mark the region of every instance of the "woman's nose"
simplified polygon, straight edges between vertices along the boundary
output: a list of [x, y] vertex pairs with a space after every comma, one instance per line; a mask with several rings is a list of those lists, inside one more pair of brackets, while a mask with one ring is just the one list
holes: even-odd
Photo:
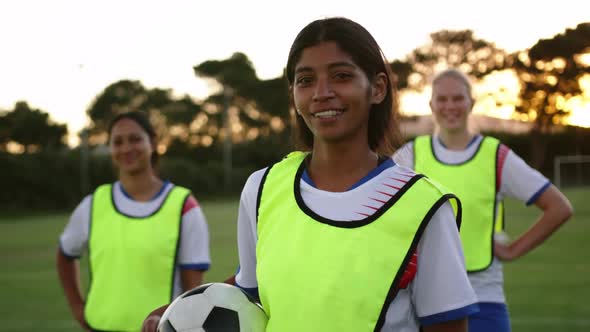
[[319, 101], [327, 99], [334, 97], [334, 92], [330, 84], [327, 80], [321, 79], [319, 80], [318, 80], [315, 88], [313, 97], [313, 101]]

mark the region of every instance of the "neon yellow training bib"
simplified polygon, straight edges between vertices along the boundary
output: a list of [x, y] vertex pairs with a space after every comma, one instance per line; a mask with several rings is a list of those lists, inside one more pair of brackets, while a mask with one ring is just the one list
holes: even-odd
[[431, 136], [421, 136], [416, 138], [414, 143], [415, 167], [416, 172], [422, 173], [441, 183], [460, 198], [463, 209], [463, 215], [460, 235], [465, 255], [467, 272], [477, 272], [487, 269], [493, 261], [493, 241], [494, 227], [498, 230], [502, 230], [503, 222], [502, 204], [498, 209], [500, 213], [496, 214], [496, 167], [497, 152], [500, 144], [497, 139], [490, 137], [485, 137], [481, 142], [478, 150], [470, 160], [460, 164], [445, 164], [437, 159], [433, 150]]
[[176, 258], [179, 239], [183, 205], [185, 200], [190, 193], [188, 189], [176, 186], [170, 191], [159, 210], [152, 215], [144, 218], [138, 218], [122, 215], [113, 204], [111, 184], [99, 186], [93, 195], [89, 240], [89, 259], [91, 279], [85, 310], [85, 320], [94, 329], [104, 331], [140, 331], [143, 320], [152, 310], [169, 302], [172, 298]]
[[259, 202], [257, 231], [258, 237], [256, 250], [258, 283], [261, 302], [269, 317], [266, 332], [296, 332], [307, 331], [338, 332], [358, 332], [379, 330], [385, 320], [385, 314], [391, 302], [397, 293], [397, 286], [429, 220], [439, 207], [454, 196], [445, 194], [429, 180], [421, 176], [415, 176], [395, 195], [370, 217], [356, 221], [335, 221], [318, 216], [305, 205], [298, 189], [304, 167], [305, 153], [293, 153], [269, 169], [261, 185]]

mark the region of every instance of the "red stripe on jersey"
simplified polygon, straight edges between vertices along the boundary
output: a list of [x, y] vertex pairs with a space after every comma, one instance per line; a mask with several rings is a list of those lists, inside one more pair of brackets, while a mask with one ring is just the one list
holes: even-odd
[[375, 210], [375, 211], [379, 209], [378, 207], [375, 207], [367, 205], [363, 205], [364, 207]]
[[500, 191], [502, 180], [502, 172], [506, 158], [510, 150], [508, 147], [503, 144], [500, 144], [497, 156], [497, 161], [496, 166], [497, 164], [496, 175], [496, 192]]
[[391, 197], [395, 196], [392, 194], [380, 191], [377, 191], [378, 193]]
[[399, 182], [405, 183], [409, 182], [406, 180], [399, 179], [397, 178], [389, 177], [389, 178]]
[[199, 204], [197, 200], [191, 194], [185, 201], [182, 212], [182, 215], [186, 214], [186, 213], [194, 208], [200, 207], [199, 206]]
[[417, 270], [417, 260], [418, 256], [417, 251], [415, 251], [410, 260], [403, 274], [398, 286], [398, 289], [403, 289], [407, 288], [409, 284], [414, 278], [416, 274]]
[[387, 203], [387, 201], [376, 199], [378, 198], [370, 198], [370, 199], [380, 203], [383, 204]]
[[384, 185], [391, 188], [398, 190], [402, 189], [400, 188], [402, 187], [398, 187], [384, 183], [383, 185]]

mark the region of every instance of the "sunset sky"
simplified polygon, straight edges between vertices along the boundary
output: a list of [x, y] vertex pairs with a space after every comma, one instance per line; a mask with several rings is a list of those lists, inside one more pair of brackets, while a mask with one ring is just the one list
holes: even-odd
[[[299, 30], [313, 19], [329, 16], [346, 16], [362, 24], [373, 34], [390, 60], [402, 57], [427, 41], [430, 33], [443, 29], [472, 29], [478, 37], [494, 42], [509, 52], [532, 46], [539, 38], [549, 38], [590, 19], [590, 1], [569, 0], [553, 1], [544, 0], [532, 1], [499, 0], [495, 1], [362, 1], [272, 1], [180, 1], [174, 0], [156, 1], [11, 0], [0, 2], [0, 46], [2, 50], [0, 65], [0, 109], [11, 109], [17, 100], [25, 100], [33, 107], [48, 112], [55, 122], [67, 123], [72, 136], [88, 122], [85, 111], [95, 96], [108, 85], [120, 79], [140, 80], [147, 87], [171, 88], [178, 94], [188, 94], [198, 99], [208, 95], [208, 84], [194, 76], [192, 66], [207, 60], [225, 59], [235, 52], [243, 52], [251, 59], [261, 79], [275, 78], [281, 74], [291, 42]], [[411, 95], [408, 102], [418, 113], [428, 111], [426, 99]], [[584, 114], [580, 113], [578, 123], [590, 127], [590, 105], [581, 100], [578, 108], [586, 107]]]

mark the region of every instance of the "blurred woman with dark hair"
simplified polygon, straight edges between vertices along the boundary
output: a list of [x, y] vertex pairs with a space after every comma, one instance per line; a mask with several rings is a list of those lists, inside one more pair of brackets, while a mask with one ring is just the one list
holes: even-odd
[[[181, 292], [200, 285], [203, 280], [203, 274], [210, 266], [208, 226], [205, 218], [197, 201], [189, 190], [160, 179], [156, 172], [158, 157], [155, 131], [146, 116], [141, 112], [121, 113], [113, 119], [108, 129], [110, 154], [118, 176], [117, 182], [100, 186], [83, 200], [73, 212], [68, 223], [60, 237], [60, 245], [57, 254], [57, 269], [72, 315], [85, 330], [118, 331], [140, 331], [143, 319], [153, 308], [167, 303]], [[87, 296], [83, 298], [80, 287], [78, 259], [86, 248], [88, 252], [90, 272], [90, 283]]]

